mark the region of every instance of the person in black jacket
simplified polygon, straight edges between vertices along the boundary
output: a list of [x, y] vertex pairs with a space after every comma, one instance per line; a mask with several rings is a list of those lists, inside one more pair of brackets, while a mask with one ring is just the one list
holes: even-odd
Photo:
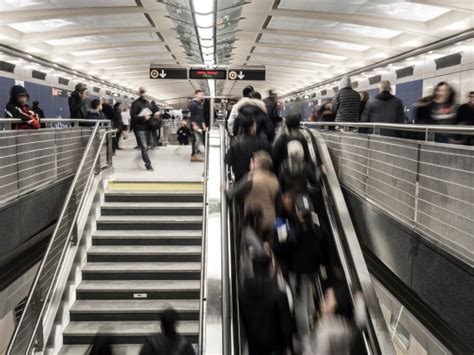
[[240, 121], [242, 117], [247, 116], [252, 118], [256, 124], [256, 131], [257, 137], [261, 140], [263, 144], [268, 144], [273, 141], [275, 134], [275, 127], [271, 121], [267, 114], [267, 109], [263, 101], [255, 98], [249, 98], [251, 99], [241, 100], [236, 104], [234, 105], [233, 109], [237, 110], [238, 115], [233, 124], [233, 136], [236, 136], [240, 133], [241, 125]]
[[267, 98], [264, 99], [265, 105], [266, 105], [267, 113], [274, 126], [274, 127], [278, 127], [282, 120], [283, 119], [279, 116], [278, 109], [278, 96], [273, 90], [269, 90], [268, 94], [269, 94]]
[[334, 114], [336, 115], [335, 120], [337, 122], [359, 122], [359, 112], [361, 99], [359, 93], [352, 88], [351, 82], [349, 76], [344, 76], [341, 80], [339, 84], [339, 91], [333, 99], [332, 104], [332, 109]]
[[10, 99], [5, 108], [5, 118], [14, 118], [21, 119], [23, 123], [13, 124], [12, 123], [12, 127], [16, 129], [40, 129], [40, 120], [36, 113], [30, 109], [27, 103], [29, 99], [29, 95], [25, 88], [19, 85], [16, 85], [11, 88], [10, 95]]
[[256, 125], [250, 116], [242, 116], [239, 121], [240, 121], [241, 132], [233, 142], [226, 155], [225, 161], [232, 169], [235, 176], [235, 180], [238, 181], [250, 171], [250, 163], [254, 153], [260, 150], [269, 150], [269, 145], [261, 141], [256, 135]]
[[114, 138], [112, 143], [113, 145], [113, 153], [117, 150], [122, 150], [119, 146], [120, 139], [123, 131], [122, 110], [122, 104], [118, 101], [113, 107], [114, 112], [112, 120], [112, 128], [116, 130], [116, 134]]
[[83, 84], [80, 83], [76, 85], [75, 90], [71, 94], [68, 100], [69, 107], [70, 111], [70, 118], [84, 119], [87, 118], [87, 113], [85, 99], [87, 95], [87, 87]]
[[188, 145], [189, 143], [189, 138], [192, 134], [186, 122], [184, 122], [180, 125], [182, 126], [177, 130], [177, 138], [180, 145]]
[[177, 311], [172, 308], [168, 308], [163, 313], [161, 317], [161, 333], [147, 338], [145, 343], [140, 352], [140, 355], [195, 355], [195, 352], [190, 342], [183, 336], [178, 333], [177, 328], [179, 320], [179, 315]]
[[240, 294], [240, 307], [244, 329], [245, 329], [248, 342], [249, 355], [259, 355], [284, 354], [291, 346], [292, 323], [287, 295], [279, 289], [278, 285], [275, 279], [271, 274], [271, 269], [270, 265], [271, 259], [269, 256], [259, 256], [254, 259], [253, 264], [254, 277], [245, 280]]
[[145, 168], [149, 171], [154, 171], [152, 164], [148, 154], [149, 136], [151, 127], [148, 122], [154, 114], [150, 102], [146, 98], [146, 89], [140, 86], [139, 93], [139, 97], [132, 104], [130, 112], [131, 118], [131, 125], [136, 137], [137, 143], [141, 150], [142, 158], [145, 164]]

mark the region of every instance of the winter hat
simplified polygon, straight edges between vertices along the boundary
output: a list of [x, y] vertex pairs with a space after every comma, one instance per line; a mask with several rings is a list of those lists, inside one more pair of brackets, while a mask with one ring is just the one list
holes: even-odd
[[252, 94], [254, 91], [254, 90], [253, 86], [249, 85], [243, 89], [243, 97], [247, 97], [250, 98]]
[[79, 92], [87, 90], [87, 86], [84, 84], [80, 83], [75, 86], [75, 90]]
[[27, 96], [29, 100], [29, 95], [25, 88], [23, 86], [19, 85], [16, 85], [12, 87], [10, 91], [10, 99], [16, 100], [19, 96]]
[[339, 84], [339, 90], [348, 87], [352, 87], [351, 85], [351, 81], [349, 76], [348, 75], [344, 75]]

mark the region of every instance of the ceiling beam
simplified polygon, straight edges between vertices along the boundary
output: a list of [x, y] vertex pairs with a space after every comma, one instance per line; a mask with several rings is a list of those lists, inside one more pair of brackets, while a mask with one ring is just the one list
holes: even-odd
[[165, 43], [158, 40], [148, 40], [150, 41], [145, 41], [109, 42], [98, 42], [88, 43], [80, 45], [53, 46], [53, 49], [51, 50], [51, 54], [58, 54], [56, 55], [64, 54], [68, 54], [72, 52], [78, 52], [85, 51], [106, 49], [111, 48], [121, 48], [149, 46], [151, 47], [156, 46], [162, 46], [164, 49]]
[[407, 32], [415, 34], [426, 34], [429, 30], [427, 24], [419, 21], [403, 20], [386, 17], [379, 17], [360, 14], [347, 14], [331, 12], [314, 11], [294, 10], [272, 9], [269, 14], [273, 16], [279, 16], [320, 20], [337, 22], [368, 26], [394, 30], [402, 32]]
[[[333, 49], [335, 48], [316, 46], [312, 45], [308, 46], [300, 45], [295, 45], [283, 43], [275, 43], [257, 42], [255, 45], [256, 47], [288, 49], [293, 50], [304, 51], [307, 53], [320, 53], [332, 55], [342, 56], [346, 58], [354, 58], [361, 59], [365, 58], [364, 52], [348, 50], [339, 48], [340, 49]], [[332, 60], [341, 61], [346, 59], [325, 58], [328, 60]]]
[[25, 22], [69, 18], [91, 16], [104, 16], [118, 14], [145, 13], [143, 8], [135, 6], [111, 6], [109, 7], [91, 7], [69, 8], [59, 8], [43, 10], [30, 10], [26, 11], [24, 10], [3, 12], [0, 22], [1, 25]]

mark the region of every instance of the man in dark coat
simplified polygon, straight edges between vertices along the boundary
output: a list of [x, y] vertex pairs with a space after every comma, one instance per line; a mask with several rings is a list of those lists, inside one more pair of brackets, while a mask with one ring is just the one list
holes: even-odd
[[75, 90], [71, 94], [68, 100], [69, 107], [70, 111], [70, 118], [84, 119], [87, 118], [87, 112], [85, 100], [87, 93], [87, 87], [83, 84], [80, 83], [76, 85]]
[[29, 95], [25, 88], [19, 85], [16, 85], [11, 88], [10, 95], [10, 99], [5, 108], [5, 118], [14, 118], [21, 119], [23, 123], [14, 124], [11, 126], [17, 129], [40, 129], [40, 120], [37, 114], [31, 110], [27, 103], [29, 99]]
[[344, 76], [341, 80], [339, 84], [339, 91], [333, 99], [332, 104], [332, 109], [335, 115], [336, 115], [335, 120], [337, 122], [355, 122], [359, 121], [359, 111], [361, 103], [361, 99], [359, 93], [352, 88], [351, 82], [349, 76]]

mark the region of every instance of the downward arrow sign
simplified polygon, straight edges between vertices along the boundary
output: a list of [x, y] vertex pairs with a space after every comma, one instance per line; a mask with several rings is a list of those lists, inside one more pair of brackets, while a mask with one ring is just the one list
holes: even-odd
[[160, 77], [163, 78], [164, 78], [168, 75], [164, 72], [163, 68], [160, 74]]
[[240, 80], [244, 79], [245, 76], [241, 70], [238, 75], [238, 77]]

